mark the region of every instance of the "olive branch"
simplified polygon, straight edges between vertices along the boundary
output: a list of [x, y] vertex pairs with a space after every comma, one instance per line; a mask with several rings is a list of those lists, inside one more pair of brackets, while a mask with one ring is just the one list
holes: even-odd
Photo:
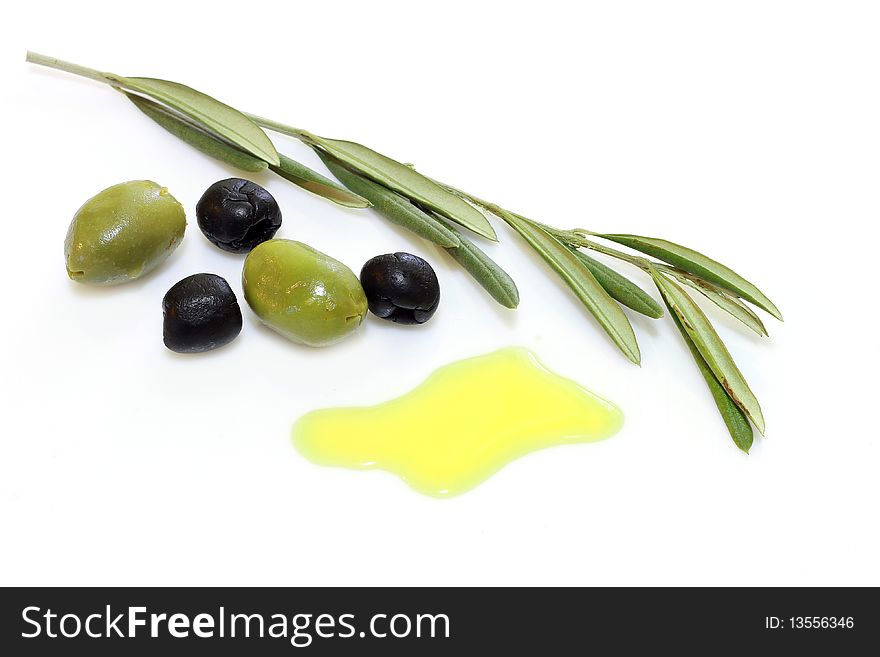
[[[270, 170], [306, 190], [341, 205], [354, 208], [372, 207], [382, 217], [445, 249], [499, 304], [514, 309], [520, 297], [513, 279], [466, 236], [462, 228], [489, 240], [498, 241], [491, 221], [501, 220], [516, 232], [559, 275], [621, 351], [632, 363], [641, 364], [637, 339], [622, 306], [656, 320], [664, 316], [664, 309], [645, 290], [617, 271], [587, 253], [594, 252], [638, 268], [650, 276], [707, 385], [736, 446], [747, 453], [753, 442], [752, 425], [763, 435], [766, 426], [759, 403], [713, 325], [692, 296], [697, 293], [762, 337], [769, 334], [751, 304], [781, 321], [781, 313], [764, 293], [730, 268], [690, 248], [663, 239], [626, 234], [598, 233], [578, 228], [562, 230], [528, 218], [423, 175], [415, 169], [355, 142], [327, 138], [259, 116], [243, 113], [183, 84], [153, 78], [123, 77], [29, 52], [26, 61], [83, 76], [112, 86], [157, 124], [197, 149], [236, 168], [251, 172]], [[298, 139], [313, 149], [339, 183], [278, 152], [263, 128]]]

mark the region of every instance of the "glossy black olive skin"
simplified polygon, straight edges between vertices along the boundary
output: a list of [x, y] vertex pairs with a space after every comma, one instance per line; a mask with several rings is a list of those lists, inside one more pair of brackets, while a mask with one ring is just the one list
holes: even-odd
[[201, 273], [184, 278], [169, 289], [163, 300], [163, 339], [167, 348], [177, 353], [199, 353], [218, 348], [230, 342], [240, 333], [242, 326], [242, 315], [235, 294], [225, 279], [215, 274]]
[[241, 178], [231, 178], [214, 183], [203, 194], [196, 207], [196, 214], [199, 227], [208, 240], [225, 251], [236, 253], [247, 253], [259, 244], [273, 237], [282, 223], [282, 216], [278, 204], [270, 193], [259, 185]]
[[361, 271], [360, 280], [367, 298], [369, 310], [380, 318], [400, 324], [423, 324], [431, 318], [437, 309], [440, 298], [440, 289], [436, 274], [430, 264], [419, 256], [401, 252], [376, 256], [365, 263]]

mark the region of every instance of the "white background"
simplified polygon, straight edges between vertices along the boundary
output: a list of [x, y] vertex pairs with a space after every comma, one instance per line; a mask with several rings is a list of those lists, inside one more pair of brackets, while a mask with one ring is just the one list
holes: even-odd
[[[880, 167], [880, 23], [875, 2], [504, 2], [146, 3], [17, 3], [4, 8], [2, 54], [2, 369], [0, 469], [0, 584], [322, 585], [326, 584], [879, 585], [876, 253]], [[772, 337], [761, 341], [713, 310], [712, 317], [764, 406], [769, 431], [746, 457], [733, 446], [698, 373], [670, 322], [632, 317], [644, 356], [641, 369], [627, 363], [560, 281], [504, 226], [488, 251], [517, 279], [523, 301], [515, 313], [496, 306], [445, 254], [365, 211], [345, 211], [268, 174], [253, 177], [276, 195], [285, 216], [279, 237], [303, 240], [355, 269], [374, 254], [406, 249], [431, 260], [441, 280], [443, 299], [435, 318], [423, 328], [397, 327], [371, 318], [351, 340], [324, 351], [295, 346], [260, 326], [246, 309], [243, 334], [228, 348], [200, 356], [175, 356], [161, 344], [161, 298], [171, 284], [194, 272], [223, 274], [240, 294], [241, 257], [223, 253], [206, 242], [195, 224], [194, 205], [208, 184], [237, 173], [174, 140], [106, 86], [24, 64], [27, 48], [105, 70], [180, 80], [236, 106], [329, 136], [358, 140], [437, 177], [551, 224], [666, 237], [700, 249], [757, 282], [784, 311], [785, 325], [766, 318]], [[471, 493], [447, 501], [424, 498], [387, 473], [321, 468], [306, 461], [289, 445], [289, 427], [300, 414], [319, 406], [375, 403], [405, 392], [443, 363], [513, 344], [531, 346], [550, 367], [621, 405], [628, 419], [620, 434], [602, 443], [549, 449], [517, 461]], [[113, 183], [144, 177], [163, 183], [186, 207], [190, 223], [185, 241], [166, 265], [143, 281], [112, 289], [89, 289], [65, 276], [61, 245], [71, 217], [83, 200]], [[317, 158], [292, 140], [277, 138], [279, 150], [320, 168]]]

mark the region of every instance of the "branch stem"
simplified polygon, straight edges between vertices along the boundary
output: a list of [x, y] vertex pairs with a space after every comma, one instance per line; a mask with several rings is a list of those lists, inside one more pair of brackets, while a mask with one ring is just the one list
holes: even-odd
[[632, 256], [612, 248], [604, 246], [588, 240], [583, 240], [583, 247], [626, 262], [635, 266], [649, 273], [652, 267], [652, 263], [644, 258], [637, 256]]
[[34, 64], [67, 72], [100, 82], [114, 86], [119, 86], [116, 77], [111, 74], [102, 72], [94, 69], [37, 53], [29, 51], [27, 51], [26, 61]]
[[299, 139], [311, 146], [315, 145], [315, 135], [304, 130], [263, 117], [245, 112], [245, 115], [258, 125], [267, 129]]

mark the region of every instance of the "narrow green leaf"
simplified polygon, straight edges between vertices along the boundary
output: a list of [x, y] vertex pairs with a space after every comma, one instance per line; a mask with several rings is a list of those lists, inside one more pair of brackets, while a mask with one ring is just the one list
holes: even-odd
[[313, 136], [309, 139], [319, 148], [325, 151], [362, 175], [447, 218], [491, 240], [497, 241], [497, 237], [493, 228], [483, 215], [459, 197], [449, 192], [415, 170], [357, 143]]
[[265, 170], [268, 166], [266, 162], [240, 150], [171, 111], [167, 107], [142, 96], [125, 92], [129, 100], [146, 115], [167, 131], [207, 155], [242, 170], [250, 172], [259, 172]]
[[357, 208], [370, 207], [370, 202], [361, 196], [345, 188], [306, 166], [282, 154], [279, 154], [280, 162], [278, 166], [271, 165], [271, 170], [278, 175], [310, 192], [346, 207]]
[[250, 154], [265, 161], [269, 164], [280, 165], [280, 160], [277, 152], [271, 141], [262, 129], [241, 112], [203, 93], [179, 83], [152, 78], [132, 77], [118, 77], [118, 82], [126, 88], [148, 96], [187, 116], [200, 125]]
[[636, 364], [640, 364], [640, 353], [636, 338], [630, 323], [624, 312], [602, 287], [584, 263], [566, 246], [538, 226], [499, 208], [500, 216], [530, 244], [542, 257], [563, 279], [596, 319], [629, 360]]
[[662, 317], [664, 313], [662, 307], [646, 292], [640, 287], [614, 269], [580, 251], [573, 248], [571, 249], [590, 271], [599, 283], [613, 299], [635, 311], [652, 318], [657, 319]]
[[[517, 307], [519, 302], [519, 294], [516, 284], [506, 271], [497, 264], [484, 252], [463, 235], [457, 234], [460, 243], [458, 247], [447, 248], [448, 253], [502, 306], [512, 309]], [[442, 219], [437, 219], [453, 232], [454, 228]]]
[[777, 307], [755, 286], [727, 267], [689, 248], [661, 239], [624, 234], [601, 234], [600, 237], [619, 243], [668, 263], [717, 285], [756, 305], [780, 320], [782, 316]]
[[738, 320], [760, 336], [768, 336], [768, 332], [760, 318], [747, 306], [736, 298], [719, 288], [693, 275], [686, 275], [670, 268], [663, 271], [673, 276], [679, 281], [698, 291], [706, 298]]
[[725, 424], [735, 444], [743, 451], [748, 453], [753, 443], [754, 438], [752, 429], [748, 419], [741, 409], [736, 405], [715, 377], [705, 360], [681, 323], [676, 313], [667, 303], [670, 317], [676, 325], [693, 357], [696, 364], [707, 385]]
[[409, 200], [382, 186], [349, 170], [337, 160], [325, 152], [318, 151], [319, 156], [334, 176], [352, 191], [367, 199], [378, 213], [389, 221], [445, 248], [458, 246], [460, 242], [459, 236], [435, 218], [416, 207]]
[[654, 269], [651, 274], [667, 304], [674, 310], [686, 331], [718, 381], [730, 397], [744, 412], [762, 435], [764, 433], [765, 425], [760, 405], [731, 356], [729, 352], [704, 313], [689, 295], [675, 282]]

